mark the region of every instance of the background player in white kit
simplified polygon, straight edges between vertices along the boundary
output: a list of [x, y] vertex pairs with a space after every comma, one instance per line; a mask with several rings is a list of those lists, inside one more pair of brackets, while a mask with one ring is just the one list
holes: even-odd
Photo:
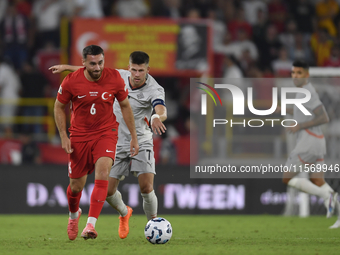
[[[134, 115], [138, 141], [140, 147], [138, 156], [130, 158], [130, 143], [131, 139], [129, 131], [123, 119], [119, 105], [114, 103], [114, 112], [119, 123], [117, 150], [114, 164], [110, 171], [107, 201], [111, 206], [119, 212], [120, 217], [119, 235], [121, 239], [126, 238], [129, 232], [129, 227], [128, 223], [129, 219], [132, 214], [132, 209], [124, 204], [121, 194], [117, 189], [119, 182], [129, 175], [130, 172], [137, 176], [143, 201], [143, 208], [148, 220], [157, 217], [157, 211], [158, 203], [157, 198], [153, 189], [153, 184], [155, 172], [155, 163], [153, 147], [152, 133], [149, 127], [150, 122], [153, 132], [160, 135], [165, 132], [166, 128], [162, 122], [166, 120], [167, 114], [165, 103], [165, 95], [164, 90], [149, 73], [149, 57], [145, 52], [137, 51], [130, 54], [128, 70], [118, 70], [125, 83], [129, 93], [128, 97]], [[60, 65], [50, 67], [53, 73], [59, 73], [63, 71], [76, 71], [80, 66]], [[154, 109], [156, 114], [151, 115]]]
[[[312, 115], [304, 115], [295, 105], [292, 109], [287, 109], [287, 113], [291, 114], [298, 123], [295, 127], [288, 127], [288, 132], [296, 133], [297, 137], [297, 142], [286, 163], [288, 167], [292, 165], [299, 165], [324, 164], [324, 156], [326, 153], [326, 143], [320, 126], [325, 123], [330, 122], [327, 113], [314, 88], [308, 80], [309, 76], [309, 67], [307, 63], [303, 61], [296, 61], [293, 63], [291, 76], [296, 87], [300, 87], [309, 90], [311, 94], [311, 99], [306, 103], [303, 104]], [[324, 172], [312, 172], [309, 179], [303, 178], [299, 178], [295, 172], [287, 172], [283, 174], [283, 182], [288, 185], [309, 194], [318, 196], [324, 199], [327, 212], [327, 217], [331, 217], [336, 207], [339, 215], [339, 203], [337, 199], [338, 194], [324, 181]], [[340, 219], [332, 226], [329, 228], [335, 228], [340, 227]], [[301, 93], [297, 93], [296, 98], [304, 97], [305, 95]]]

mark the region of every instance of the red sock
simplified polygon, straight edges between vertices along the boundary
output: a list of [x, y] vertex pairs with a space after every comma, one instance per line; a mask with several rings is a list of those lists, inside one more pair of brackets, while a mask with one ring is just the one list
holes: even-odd
[[89, 215], [87, 216], [92, 217], [98, 219], [99, 216], [103, 206], [106, 199], [108, 186], [108, 181], [104, 180], [95, 180], [95, 184], [92, 192], [90, 204]]
[[81, 191], [77, 193], [73, 193], [69, 185], [67, 189], [67, 194], [69, 209], [69, 211], [73, 213], [77, 212], [79, 208], [79, 204], [82, 192], [83, 191]]

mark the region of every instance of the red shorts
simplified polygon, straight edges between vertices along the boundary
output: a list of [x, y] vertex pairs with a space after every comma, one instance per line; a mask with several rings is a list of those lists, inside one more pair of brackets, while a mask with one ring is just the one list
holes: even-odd
[[75, 179], [90, 174], [94, 171], [96, 161], [101, 157], [109, 157], [115, 160], [116, 151], [116, 147], [118, 136], [115, 134], [110, 133], [109, 135], [104, 134], [96, 139], [88, 141], [82, 142], [73, 142], [71, 137], [71, 147], [74, 151], [69, 155], [68, 172], [68, 177]]

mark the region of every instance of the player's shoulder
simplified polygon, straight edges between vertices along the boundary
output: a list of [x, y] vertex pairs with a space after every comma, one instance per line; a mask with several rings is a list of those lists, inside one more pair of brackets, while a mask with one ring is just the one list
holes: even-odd
[[122, 78], [126, 78], [126, 77], [130, 76], [131, 72], [130, 74], [130, 71], [123, 69], [115, 69], [118, 71]]
[[70, 81], [72, 81], [82, 78], [83, 75], [84, 77], [84, 69], [85, 67], [81, 68], [80, 68], [77, 70], [68, 74], [67, 75], [64, 79], [64, 83]]
[[119, 74], [118, 70], [112, 68], [104, 67], [104, 73], [105, 71], [108, 75], [113, 76], [117, 76], [117, 77], [119, 76], [120, 78], [120, 72]]
[[164, 93], [164, 88], [150, 75], [149, 74], [147, 80], [149, 87], [149, 89], [155, 92], [160, 92]]

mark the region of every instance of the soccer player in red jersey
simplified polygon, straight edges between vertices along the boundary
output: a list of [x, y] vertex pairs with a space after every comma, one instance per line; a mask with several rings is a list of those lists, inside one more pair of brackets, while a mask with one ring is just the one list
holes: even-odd
[[[75, 72], [69, 74], [63, 81], [59, 89], [54, 108], [55, 120], [61, 139], [62, 147], [69, 155], [68, 171], [70, 183], [67, 189], [67, 193], [70, 215], [67, 231], [70, 240], [74, 240], [78, 234], [78, 224], [81, 211], [79, 204], [82, 191], [87, 179], [87, 175], [95, 171], [95, 184], [91, 197], [89, 213], [87, 223], [81, 235], [85, 239], [93, 239], [97, 237], [95, 225], [101, 211], [107, 195], [109, 173], [115, 158], [118, 135], [118, 124], [112, 110], [115, 97], [119, 102], [124, 120], [131, 134], [130, 151], [132, 156], [138, 155], [139, 148], [133, 114], [128, 99], [128, 92], [125, 88], [125, 84], [118, 71], [108, 68], [104, 68], [104, 53], [101, 47], [94, 45], [83, 48], [83, 63], [84, 67]], [[71, 101], [72, 112], [71, 116], [70, 139], [66, 132], [66, 120], [65, 107]]]

